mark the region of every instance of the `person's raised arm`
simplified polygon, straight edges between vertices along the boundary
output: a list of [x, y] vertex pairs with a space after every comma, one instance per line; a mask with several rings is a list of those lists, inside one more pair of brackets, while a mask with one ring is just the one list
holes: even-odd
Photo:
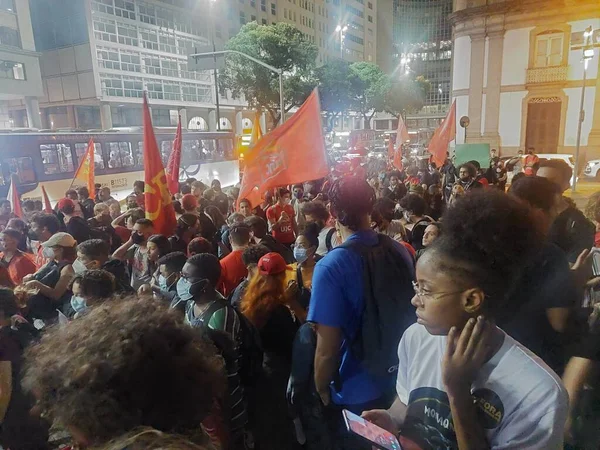
[[114, 258], [122, 261], [127, 259], [126, 255], [130, 248], [134, 245], [133, 240], [130, 236], [130, 238], [118, 248], [115, 251], [112, 256]]
[[317, 342], [314, 365], [314, 376], [316, 389], [325, 405], [330, 403], [330, 385], [339, 366], [339, 359], [342, 340], [342, 332], [340, 328], [317, 324], [316, 328]]
[[113, 228], [120, 225], [122, 221], [131, 215], [132, 211], [130, 210], [128, 210], [114, 219], [111, 223], [111, 225]]

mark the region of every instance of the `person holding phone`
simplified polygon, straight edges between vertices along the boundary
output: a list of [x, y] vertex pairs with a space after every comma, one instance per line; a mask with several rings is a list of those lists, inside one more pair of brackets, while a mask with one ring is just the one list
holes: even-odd
[[362, 417], [395, 434], [401, 429], [400, 443], [407, 448], [417, 446], [423, 450], [446, 448], [469, 449], [563, 449], [563, 431], [568, 409], [568, 396], [559, 378], [544, 362], [495, 325], [495, 319], [516, 309], [514, 305], [508, 304], [509, 292], [518, 280], [523, 267], [530, 262], [539, 250], [542, 240], [538, 225], [533, 221], [528, 207], [513, 197], [494, 190], [487, 190], [472, 193], [456, 202], [444, 216], [444, 234], [434, 242], [417, 262], [415, 292], [412, 303], [416, 308], [417, 322], [404, 333], [399, 346], [399, 367], [396, 387], [397, 396], [390, 409], [365, 411]]

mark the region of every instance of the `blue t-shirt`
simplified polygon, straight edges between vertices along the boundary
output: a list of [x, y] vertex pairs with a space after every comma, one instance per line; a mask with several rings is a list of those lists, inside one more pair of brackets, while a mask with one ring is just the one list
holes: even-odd
[[[339, 373], [342, 386], [339, 392], [331, 385], [332, 402], [342, 405], [357, 405], [381, 398], [382, 390], [362, 367], [360, 362], [351, 355], [347, 343], [352, 341], [359, 329], [364, 308], [363, 276], [363, 268], [360, 255], [349, 249], [338, 247], [331, 251], [317, 263], [313, 274], [311, 300], [308, 316], [308, 320], [322, 325], [341, 328], [344, 339], [342, 346]], [[368, 230], [357, 232], [349, 237], [348, 241], [356, 240], [367, 245], [374, 246], [378, 243], [378, 237], [376, 232]], [[398, 243], [397, 247], [414, 276], [414, 262], [405, 247]]]

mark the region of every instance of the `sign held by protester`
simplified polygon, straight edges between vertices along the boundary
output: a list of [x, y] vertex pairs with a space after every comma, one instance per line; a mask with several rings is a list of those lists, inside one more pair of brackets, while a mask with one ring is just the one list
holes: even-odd
[[240, 191], [239, 199], [248, 199], [252, 205], [258, 205], [264, 193], [268, 190], [276, 187], [303, 182], [324, 177], [329, 173], [326, 157], [325, 145], [321, 121], [318, 92], [316, 88], [305, 102], [291, 118], [282, 125], [262, 137], [248, 154]]

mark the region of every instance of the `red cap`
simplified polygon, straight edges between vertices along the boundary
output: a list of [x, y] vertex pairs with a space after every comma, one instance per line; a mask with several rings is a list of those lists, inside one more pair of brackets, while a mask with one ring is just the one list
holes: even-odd
[[75, 206], [74, 202], [71, 199], [67, 198], [63, 198], [58, 201], [57, 205], [57, 209], [62, 212], [65, 209], [70, 209], [74, 210]]
[[192, 194], [186, 194], [182, 197], [181, 201], [181, 205], [184, 210], [189, 211], [197, 208], [198, 206], [198, 201], [196, 197]]
[[281, 255], [275, 252], [271, 252], [261, 257], [258, 263], [258, 267], [259, 271], [262, 275], [274, 275], [279, 274], [286, 271], [288, 267], [285, 261]]

